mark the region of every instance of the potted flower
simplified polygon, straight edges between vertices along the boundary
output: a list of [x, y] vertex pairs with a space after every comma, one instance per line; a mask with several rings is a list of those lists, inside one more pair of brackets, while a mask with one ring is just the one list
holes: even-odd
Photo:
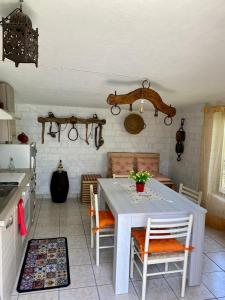
[[136, 191], [139, 192], [143, 192], [144, 190], [145, 183], [151, 178], [154, 177], [152, 176], [154, 175], [147, 171], [138, 171], [140, 172], [131, 171], [129, 175], [129, 178], [134, 180], [136, 183]]

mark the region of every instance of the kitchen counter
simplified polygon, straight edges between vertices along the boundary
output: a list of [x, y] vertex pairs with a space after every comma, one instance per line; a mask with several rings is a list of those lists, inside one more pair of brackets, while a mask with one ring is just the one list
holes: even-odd
[[8, 202], [0, 213], [0, 227], [3, 226], [3, 227], [6, 226], [5, 221], [6, 217], [12, 208], [17, 205], [18, 202], [21, 196], [23, 191], [32, 178], [33, 174], [32, 170], [28, 169], [15, 169], [14, 171], [10, 171], [7, 169], [1, 169], [0, 172], [25, 173], [25, 176], [22, 181], [20, 185], [14, 187], [13, 189], [8, 196], [10, 198], [6, 201]]

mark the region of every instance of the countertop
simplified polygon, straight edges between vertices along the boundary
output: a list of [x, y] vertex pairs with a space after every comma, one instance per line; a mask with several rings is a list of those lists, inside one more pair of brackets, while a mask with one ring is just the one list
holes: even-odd
[[9, 214], [12, 209], [12, 208], [16, 206], [22, 194], [22, 193], [31, 179], [33, 175], [33, 174], [32, 170], [28, 169], [15, 169], [14, 171], [10, 171], [7, 169], [0, 169], [0, 172], [25, 173], [25, 176], [20, 185], [15, 187], [8, 202], [3, 210], [0, 214], [0, 227], [5, 226], [8, 219], [9, 218]]

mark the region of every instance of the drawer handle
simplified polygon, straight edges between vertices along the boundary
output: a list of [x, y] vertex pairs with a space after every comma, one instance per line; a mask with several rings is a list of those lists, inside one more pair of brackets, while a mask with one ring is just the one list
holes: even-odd
[[9, 219], [8, 223], [6, 225], [6, 229], [8, 229], [13, 223], [13, 219], [12, 215]]

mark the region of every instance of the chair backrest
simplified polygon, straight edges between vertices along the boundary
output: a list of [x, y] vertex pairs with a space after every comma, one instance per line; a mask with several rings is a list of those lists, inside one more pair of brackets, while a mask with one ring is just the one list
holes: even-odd
[[97, 194], [94, 194], [93, 185], [90, 185], [90, 191], [91, 207], [91, 212], [95, 212], [91, 215], [95, 218], [95, 224], [98, 229], [99, 225], [99, 211], [98, 198]]
[[178, 239], [185, 238], [185, 248], [189, 249], [188, 248], [190, 244], [190, 240], [193, 221], [193, 215], [189, 215], [188, 217], [178, 218], [160, 219], [148, 218], [146, 231], [145, 242], [145, 247], [144, 251], [148, 253], [149, 242], [151, 243], [150, 239], [151, 240], [170, 239]]
[[201, 204], [202, 197], [202, 193], [200, 190], [199, 192], [189, 188], [185, 186], [181, 183], [179, 187], [179, 193], [184, 195], [187, 196], [188, 199], [199, 205]]
[[113, 174], [113, 178], [128, 178], [129, 175], [125, 175]]

